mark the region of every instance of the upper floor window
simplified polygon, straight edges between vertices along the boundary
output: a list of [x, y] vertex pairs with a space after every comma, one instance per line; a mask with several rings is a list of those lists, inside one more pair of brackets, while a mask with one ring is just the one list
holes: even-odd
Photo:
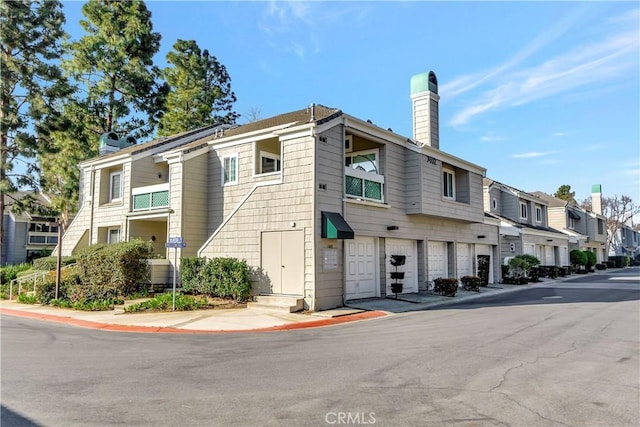
[[568, 227], [570, 229], [574, 229], [575, 227], [575, 221], [573, 217], [569, 216]]
[[604, 221], [601, 219], [597, 219], [597, 222], [598, 234], [604, 234]]
[[119, 172], [114, 172], [110, 173], [110, 182], [109, 197], [109, 201], [117, 201], [122, 200], [122, 171], [117, 171]]
[[238, 155], [236, 154], [232, 156], [224, 157], [222, 161], [223, 165], [222, 170], [222, 179], [223, 185], [232, 184], [236, 184], [238, 181]]
[[345, 166], [368, 173], [372, 173], [379, 174], [378, 159], [379, 151], [376, 149], [373, 150], [361, 151], [354, 153], [348, 153], [345, 157]]
[[455, 174], [453, 170], [449, 169], [443, 169], [443, 197], [450, 199], [455, 199]]
[[497, 200], [498, 199], [494, 198], [492, 200], [492, 206], [493, 210], [497, 210], [498, 204], [497, 205]]
[[528, 217], [528, 211], [527, 204], [524, 202], [520, 202], [520, 218], [523, 219], [527, 219]]
[[260, 173], [266, 173], [277, 172], [281, 170], [281, 165], [280, 156], [276, 154], [265, 152], [260, 152]]
[[542, 209], [540, 206], [536, 206], [535, 208], [536, 218], [536, 222], [541, 223], [542, 221]]

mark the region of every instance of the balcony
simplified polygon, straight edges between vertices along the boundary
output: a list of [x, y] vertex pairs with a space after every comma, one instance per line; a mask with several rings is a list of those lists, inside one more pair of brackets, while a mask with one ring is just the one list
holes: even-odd
[[384, 201], [384, 175], [379, 175], [375, 173], [368, 172], [350, 167], [346, 166], [345, 169], [345, 193], [347, 197], [383, 203]]
[[152, 209], [168, 207], [169, 205], [169, 184], [167, 183], [161, 184], [135, 188], [132, 191], [132, 210], [135, 211], [151, 210]]

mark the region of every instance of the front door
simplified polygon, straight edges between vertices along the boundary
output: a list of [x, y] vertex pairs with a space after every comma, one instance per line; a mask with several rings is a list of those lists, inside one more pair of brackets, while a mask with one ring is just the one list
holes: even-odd
[[261, 292], [267, 294], [303, 295], [304, 287], [304, 233], [301, 229], [294, 231], [283, 231], [263, 232], [261, 236], [261, 263], [263, 276]]

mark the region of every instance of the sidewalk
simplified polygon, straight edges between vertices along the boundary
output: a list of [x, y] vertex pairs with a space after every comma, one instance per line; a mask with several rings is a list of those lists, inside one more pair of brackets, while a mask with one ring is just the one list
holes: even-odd
[[0, 300], [0, 314], [38, 319], [83, 327], [113, 331], [147, 333], [210, 333], [233, 332], [259, 332], [297, 329], [326, 326], [375, 318], [396, 313], [421, 310], [502, 293], [510, 292], [553, 283], [577, 277], [574, 275], [563, 278], [549, 279], [526, 285], [516, 285], [496, 284], [481, 288], [480, 292], [471, 292], [460, 289], [455, 297], [445, 297], [429, 292], [414, 294], [400, 294], [397, 300], [393, 297], [349, 301], [346, 307], [323, 311], [310, 314], [277, 312], [257, 309], [217, 309], [173, 312], [134, 313], [126, 313], [120, 308], [109, 311], [86, 312], [40, 305], [21, 304], [14, 301]]

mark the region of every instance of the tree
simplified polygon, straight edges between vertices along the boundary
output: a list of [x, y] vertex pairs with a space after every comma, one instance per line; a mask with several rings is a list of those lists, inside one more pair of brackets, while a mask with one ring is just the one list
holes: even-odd
[[576, 203], [575, 196], [575, 192], [571, 192], [571, 186], [569, 185], [561, 185], [558, 189], [554, 194], [554, 197], [564, 200], [571, 203]]
[[[602, 214], [605, 218], [606, 226], [608, 234], [607, 237], [607, 245], [608, 253], [614, 252], [617, 253], [621, 250], [623, 244], [621, 240], [621, 230], [624, 226], [628, 226], [634, 229], [633, 217], [640, 213], [640, 205], [635, 204], [629, 196], [621, 195], [623, 196], [614, 195], [614, 197], [602, 197]], [[581, 208], [591, 211], [592, 207], [591, 199], [585, 199], [580, 204]]]
[[[0, 112], [0, 212], [4, 212], [6, 197], [20, 188], [29, 187], [35, 191], [39, 190], [37, 162], [26, 162], [40, 153], [49, 151], [51, 147], [47, 138], [53, 130], [64, 128], [65, 122], [59, 113], [59, 100], [70, 94], [71, 90], [55, 61], [63, 54], [62, 41], [66, 35], [62, 28], [65, 20], [60, 1], [35, 0], [31, 1], [0, 1], [0, 76], [1, 107]], [[33, 205], [35, 199], [28, 197], [15, 201], [14, 208], [36, 210], [42, 206]], [[0, 260], [2, 255], [3, 221], [0, 221]], [[21, 163], [25, 164], [22, 169], [14, 168]]]
[[113, 131], [121, 135], [130, 134], [137, 137], [149, 136], [154, 130], [163, 107], [166, 86], [156, 82], [160, 70], [153, 64], [153, 57], [160, 47], [160, 34], [152, 31], [151, 13], [143, 1], [125, 1], [91, 0], [82, 7], [82, 13], [86, 18], [79, 22], [87, 34], [70, 44], [71, 58], [63, 62], [63, 66], [80, 85], [84, 96], [73, 100], [88, 114], [84, 122], [95, 138], [93, 142], [97, 147], [99, 134]]
[[219, 63], [215, 56], [210, 55], [207, 49], [202, 52], [195, 40], [179, 40], [173, 46], [173, 51], [169, 52], [166, 57], [170, 66], [163, 70], [163, 74], [169, 86], [169, 92], [166, 98], [165, 112], [160, 121], [159, 128], [159, 135], [169, 135], [199, 128], [208, 125], [220, 123], [235, 123], [239, 115], [231, 110], [236, 99], [235, 95], [231, 89], [231, 80], [225, 66]]

